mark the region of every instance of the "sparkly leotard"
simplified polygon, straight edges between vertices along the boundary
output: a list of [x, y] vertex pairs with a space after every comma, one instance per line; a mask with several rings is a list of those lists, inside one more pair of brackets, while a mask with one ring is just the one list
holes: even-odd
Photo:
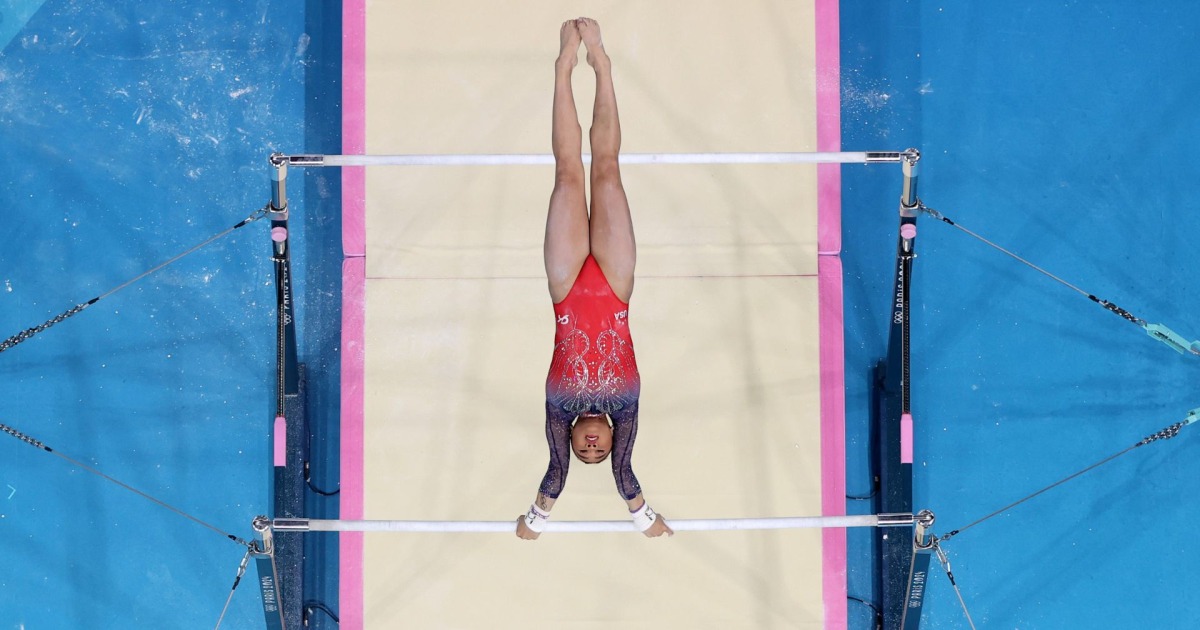
[[613, 425], [612, 470], [619, 491], [625, 499], [633, 499], [641, 492], [629, 462], [636, 436], [640, 380], [628, 325], [628, 306], [616, 296], [595, 259], [588, 255], [568, 296], [554, 307], [557, 324], [553, 357], [546, 383], [546, 435], [550, 452], [550, 463], [541, 485], [541, 494], [555, 499], [561, 492], [566, 478], [571, 453], [570, 436], [571, 424], [580, 413], [607, 413]]

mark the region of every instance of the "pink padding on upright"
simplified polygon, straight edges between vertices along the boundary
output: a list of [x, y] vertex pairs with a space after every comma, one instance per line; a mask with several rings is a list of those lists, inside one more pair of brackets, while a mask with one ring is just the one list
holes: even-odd
[[[820, 356], [822, 515], [845, 515], [845, 430], [843, 310], [842, 265], [839, 257], [841, 244], [840, 164], [820, 164], [818, 168], [818, 251]], [[840, 101], [839, 0], [815, 0], [815, 35], [817, 151], [840, 152]], [[826, 630], [846, 630], [848, 624], [846, 599], [847, 550], [845, 529], [822, 530], [824, 626]]]
[[287, 239], [288, 233], [287, 228], [281, 227], [276, 227], [271, 229], [271, 239], [275, 242], [281, 242]]
[[[365, 175], [363, 167], [342, 167], [343, 253], [347, 257], [343, 262], [341, 389], [341, 491], [339, 495], [340, 518], [353, 520], [363, 519], [364, 510], [363, 486], [364, 350], [365, 298]], [[366, 0], [343, 0], [343, 53], [342, 154], [365, 154], [365, 72]], [[342, 533], [339, 537], [339, 625], [344, 630], [364, 630], [363, 563], [363, 533]]]
[[282, 467], [286, 466], [286, 419], [282, 416], [277, 416], [274, 421], [273, 430], [273, 465], [276, 467]]
[[913, 224], [904, 224], [900, 229], [901, 236], [906, 239], [910, 239], [914, 238], [917, 234], [917, 227]]
[[[365, 154], [365, 81], [365, 38], [366, 16], [365, 0], [343, 0], [343, 37], [342, 154]], [[351, 257], [365, 255], [365, 167], [342, 167], [342, 237], [344, 254]]]
[[902, 414], [900, 425], [900, 433], [901, 463], [909, 464], [913, 463], [913, 417], [909, 414]]

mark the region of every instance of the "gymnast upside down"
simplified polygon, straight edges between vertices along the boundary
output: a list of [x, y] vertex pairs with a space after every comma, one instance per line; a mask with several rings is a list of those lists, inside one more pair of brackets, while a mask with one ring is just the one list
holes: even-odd
[[[636, 249], [629, 207], [620, 176], [618, 158], [621, 136], [610, 61], [602, 43], [597, 21], [583, 17], [563, 23], [560, 32], [561, 49], [555, 64], [552, 130], [552, 143], [556, 166], [554, 186], [549, 205], [544, 246], [545, 268], [557, 323], [553, 356], [546, 384], [546, 434], [551, 459], [530, 512], [517, 519], [516, 535], [532, 541], [544, 530], [551, 509], [566, 481], [571, 450], [583, 463], [598, 464], [610, 457], [617, 489], [626, 502], [635, 525], [648, 537], [674, 534], [669, 525], [646, 504], [630, 461], [636, 435], [640, 381], [628, 326], [628, 303], [633, 290]], [[586, 60], [596, 74], [596, 91], [591, 131], [591, 216], [585, 196], [582, 138], [571, 82], [581, 40], [587, 50]]]

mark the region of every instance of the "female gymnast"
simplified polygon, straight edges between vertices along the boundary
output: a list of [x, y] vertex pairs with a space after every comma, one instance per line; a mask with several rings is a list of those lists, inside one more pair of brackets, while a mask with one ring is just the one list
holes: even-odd
[[[640, 382], [628, 326], [628, 302], [633, 291], [636, 250], [629, 207], [620, 177], [618, 159], [621, 136], [609, 58], [603, 46], [598, 24], [590, 18], [565, 21], [560, 30], [561, 49], [555, 64], [552, 130], [552, 143], [556, 164], [555, 181], [550, 200], [544, 245], [545, 268], [557, 323], [553, 357], [546, 385], [546, 433], [551, 458], [537, 496], [526, 515], [517, 519], [516, 535], [534, 541], [545, 528], [551, 508], [564, 487], [571, 451], [584, 463], [596, 464], [611, 456], [613, 476], [635, 524], [648, 538], [674, 533], [665, 521], [646, 504], [630, 463], [636, 433]], [[587, 62], [596, 74], [596, 91], [591, 131], [591, 217], [585, 197], [582, 137], [570, 81], [581, 40], [587, 49]]]

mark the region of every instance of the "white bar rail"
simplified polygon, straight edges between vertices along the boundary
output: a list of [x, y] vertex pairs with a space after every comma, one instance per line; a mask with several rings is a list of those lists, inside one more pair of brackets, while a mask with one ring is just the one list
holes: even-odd
[[[806, 163], [899, 163], [909, 154], [905, 152], [788, 152], [766, 153], [625, 153], [619, 157], [621, 164], [779, 164]], [[552, 165], [556, 162], [552, 154], [472, 154], [354, 155], [328, 155], [307, 154], [282, 156], [289, 165], [298, 167], [399, 165], [408, 166], [524, 165]], [[591, 154], [582, 154], [583, 161], [590, 164]]]
[[[754, 530], [818, 528], [877, 527], [897, 527], [914, 525], [913, 514], [871, 514], [839, 516], [714, 519], [668, 519], [669, 526], [675, 531]], [[272, 529], [283, 532], [329, 531], [344, 532], [431, 532], [514, 533], [517, 519], [509, 521], [442, 521], [293, 519], [277, 518], [272, 521]], [[619, 521], [548, 521], [546, 532], [637, 532], [631, 520]]]

